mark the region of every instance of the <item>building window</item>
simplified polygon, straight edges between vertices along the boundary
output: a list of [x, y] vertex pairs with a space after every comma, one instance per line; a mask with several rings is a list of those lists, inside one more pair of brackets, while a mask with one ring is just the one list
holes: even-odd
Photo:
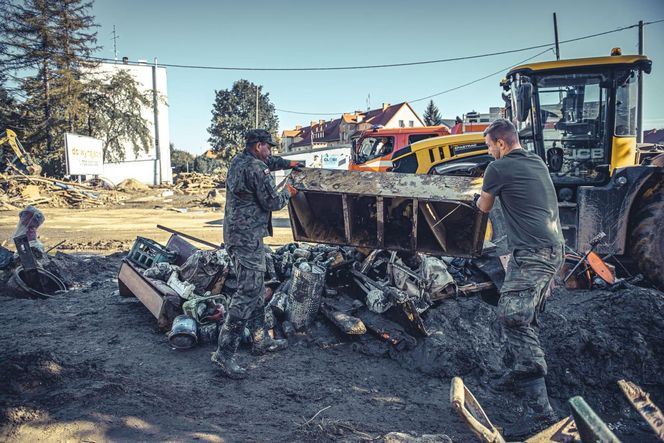
[[414, 127], [414, 122], [413, 120], [409, 120], [409, 127], [412, 127], [410, 128]]
[[398, 124], [400, 128], [404, 128], [405, 127], [404, 120], [400, 120], [399, 119]]

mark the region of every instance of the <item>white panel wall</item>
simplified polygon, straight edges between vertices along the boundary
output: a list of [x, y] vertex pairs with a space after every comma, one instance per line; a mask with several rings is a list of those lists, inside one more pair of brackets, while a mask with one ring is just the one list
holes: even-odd
[[[128, 142], [125, 147], [125, 161], [120, 163], [104, 164], [104, 175], [116, 184], [127, 178], [133, 178], [150, 185], [154, 185], [162, 183], [172, 183], [172, 173], [170, 159], [170, 140], [167, 85], [167, 73], [165, 67], [156, 67], [156, 85], [153, 85], [153, 75], [154, 65], [149, 64], [129, 65], [118, 63], [101, 63], [98, 69], [91, 75], [112, 75], [120, 70], [128, 71], [138, 83], [141, 90], [145, 92], [156, 89], [160, 98], [157, 103], [157, 125], [155, 125], [155, 114], [152, 106], [142, 108], [142, 114], [152, 131], [153, 145], [148, 152], [142, 152], [135, 156], [133, 147]], [[154, 148], [157, 141], [159, 145], [158, 151]]]
[[[350, 147], [345, 147], [343, 148], [321, 149], [321, 150], [302, 152], [297, 152], [284, 155], [280, 157], [290, 160], [304, 160], [307, 167], [311, 167], [315, 155], [319, 155], [319, 160], [322, 159], [325, 154], [333, 154], [339, 157], [346, 157], [345, 167], [342, 166], [338, 169], [347, 169], [350, 161]], [[274, 172], [276, 183], [280, 183], [288, 171], [276, 171]]]

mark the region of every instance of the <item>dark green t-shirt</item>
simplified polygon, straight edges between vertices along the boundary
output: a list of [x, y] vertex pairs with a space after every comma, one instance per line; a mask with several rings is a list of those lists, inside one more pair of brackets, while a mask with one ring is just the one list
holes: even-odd
[[556, 193], [546, 165], [540, 157], [534, 153], [523, 149], [516, 149], [500, 159], [490, 163], [485, 172], [483, 183], [483, 191], [499, 198], [504, 216], [508, 243], [509, 247], [513, 249], [546, 247], [564, 243], [559, 217]]

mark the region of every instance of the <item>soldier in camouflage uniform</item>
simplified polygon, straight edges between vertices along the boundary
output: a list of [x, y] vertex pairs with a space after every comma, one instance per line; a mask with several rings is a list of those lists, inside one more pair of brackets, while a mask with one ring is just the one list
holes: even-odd
[[223, 231], [224, 243], [233, 263], [238, 283], [238, 288], [232, 299], [227, 317], [220, 331], [217, 351], [212, 354], [212, 361], [219, 365], [225, 375], [234, 378], [244, 378], [247, 372], [237, 364], [235, 357], [245, 326], [249, 327], [253, 341], [252, 352], [257, 354], [285, 349], [288, 341], [272, 339], [266, 331], [264, 320], [264, 274], [266, 270], [266, 261], [263, 237], [273, 234], [271, 220], [272, 211], [280, 210], [297, 191], [289, 184], [281, 191], [276, 191], [270, 171], [275, 170], [303, 167], [303, 163], [270, 156], [270, 147], [276, 145], [268, 132], [262, 129], [254, 129], [245, 134], [246, 148], [232, 159], [226, 182], [226, 200]]
[[493, 122], [484, 133], [489, 152], [496, 160], [488, 165], [484, 175], [482, 192], [477, 201], [477, 205], [482, 212], [489, 212], [496, 197], [500, 198], [508, 243], [512, 251], [497, 310], [497, 317], [501, 324], [506, 344], [506, 361], [511, 368], [492, 386], [494, 390], [514, 390], [524, 396], [525, 413], [510, 427], [505, 428], [511, 438], [520, 438], [534, 431], [536, 427], [555, 420], [555, 414], [550, 405], [544, 378], [548, 372], [544, 353], [538, 338], [538, 313], [543, 310], [551, 281], [563, 264], [564, 244], [559, 218], [556, 193], [546, 165], [539, 156], [521, 148], [515, 126], [507, 120], [500, 119]]

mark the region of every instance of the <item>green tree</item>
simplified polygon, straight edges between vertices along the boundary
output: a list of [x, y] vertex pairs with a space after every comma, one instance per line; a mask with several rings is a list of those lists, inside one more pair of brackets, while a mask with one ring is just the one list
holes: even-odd
[[136, 157], [142, 152], [148, 152], [153, 144], [153, 140], [150, 127], [147, 120], [142, 115], [142, 109], [152, 107], [152, 91], [141, 92], [138, 82], [126, 71], [121, 69], [109, 78], [94, 79], [86, 83], [82, 99], [85, 106], [85, 120], [86, 124], [84, 133], [103, 141], [104, 149], [104, 161], [109, 162], [116, 162], [126, 160], [126, 145], [130, 144], [133, 148], [133, 152]]
[[175, 148], [173, 143], [170, 143], [170, 153], [171, 165], [175, 172], [185, 172], [193, 169], [193, 165], [194, 157], [191, 153], [181, 150]]
[[216, 96], [212, 111], [212, 120], [211, 125], [208, 129], [210, 136], [208, 140], [214, 150], [219, 153], [220, 159], [227, 163], [244, 145], [244, 133], [256, 126], [256, 92], [258, 88], [258, 126], [267, 130], [275, 136], [278, 128], [278, 118], [275, 112], [275, 106], [270, 102], [269, 93], [262, 94], [262, 87], [246, 80], [237, 80], [230, 90], [221, 90], [215, 91]]
[[88, 12], [92, 6], [92, 2], [83, 0], [25, 0], [20, 4], [4, 3], [2, 10], [5, 22], [2, 38], [5, 49], [2, 53], [2, 61], [21, 86], [25, 99], [21, 104], [25, 115], [24, 122], [26, 127], [27, 143], [40, 159], [46, 173], [61, 174], [63, 169], [64, 132], [77, 130], [84, 122], [83, 116], [85, 107], [81, 101], [84, 86], [81, 79], [84, 68], [94, 65], [89, 61], [93, 52], [97, 49], [94, 19]]
[[423, 116], [424, 122], [426, 126], [434, 126], [441, 125], [443, 122], [438, 109], [431, 99], [425, 110]]

